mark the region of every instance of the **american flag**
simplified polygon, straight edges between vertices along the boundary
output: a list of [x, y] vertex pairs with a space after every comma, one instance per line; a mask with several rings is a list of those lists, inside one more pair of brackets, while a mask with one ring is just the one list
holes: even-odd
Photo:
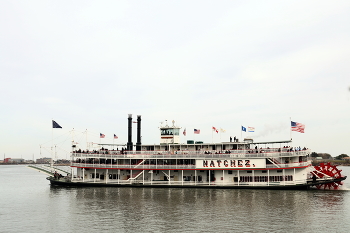
[[105, 135], [101, 133], [100, 134], [100, 138], [105, 138]]
[[302, 133], [304, 133], [305, 125], [300, 123], [291, 121], [291, 129], [292, 131], [296, 131]]
[[183, 135], [186, 136], [186, 127], [183, 132]]
[[194, 129], [194, 134], [200, 134], [200, 130], [198, 129]]
[[118, 135], [117, 137], [114, 133], [114, 139], [118, 139]]

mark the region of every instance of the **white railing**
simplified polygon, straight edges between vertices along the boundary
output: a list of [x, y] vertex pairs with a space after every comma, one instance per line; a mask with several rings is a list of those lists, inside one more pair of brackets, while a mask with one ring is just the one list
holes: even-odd
[[[230, 182], [214, 181], [210, 182], [206, 181], [164, 181], [158, 180], [154, 181], [146, 180], [145, 181], [141, 180], [110, 180], [100, 179], [85, 179], [83, 182], [88, 183], [121, 184], [119, 185], [128, 184], [138, 184], [136, 183], [147, 185], [175, 185], [179, 186], [183, 185], [200, 186], [277, 186], [286, 185], [286, 186], [290, 185], [305, 184], [306, 180], [285, 181], [269, 182]], [[71, 182], [82, 182], [82, 178], [74, 178]]]
[[[178, 151], [174, 152], [164, 151], [145, 151], [125, 152], [122, 154], [117, 151], [108, 151], [108, 153], [78, 152], [72, 152], [72, 158], [92, 158], [115, 159], [168, 159], [172, 158], [177, 159], [195, 159], [202, 158], [208, 159], [213, 158], [211, 159], [228, 158], [226, 159], [235, 158], [243, 158], [282, 157], [307, 156], [306, 155], [310, 154], [310, 150], [292, 151], [289, 152], [284, 150], [280, 151], [273, 149], [267, 149], [263, 150], [226, 150], [231, 153], [225, 153], [225, 151], [222, 153], [217, 152], [213, 153], [206, 153], [202, 151]], [[255, 152], [258, 151], [258, 153]]]
[[[147, 169], [153, 170], [154, 169], [163, 169], [168, 170], [166, 169], [175, 170], [192, 169], [196, 169], [196, 165], [175, 165], [153, 164], [143, 164], [135, 166], [136, 165], [126, 164], [100, 164], [78, 163], [72, 163], [72, 166], [75, 167], [97, 168], [106, 169], [110, 168], [123, 169], [134, 169], [136, 168], [140, 170]], [[278, 167], [276, 165], [272, 164], [268, 164], [267, 163], [266, 168], [280, 168], [297, 167], [302, 167], [307, 166], [311, 163], [307, 162], [302, 162], [298, 163], [294, 163], [278, 164]]]
[[[75, 167], [97, 168], [107, 168], [130, 169], [134, 169], [136, 168], [135, 165], [125, 164], [99, 164], [79, 163], [72, 163], [72, 166]], [[194, 165], [168, 165], [156, 164], [158, 165], [152, 164], [143, 164], [136, 167], [140, 170], [147, 169], [152, 169], [150, 170], [157, 169], [173, 169], [177, 170], [188, 169], [194, 169], [197, 167]]]
[[296, 167], [301, 167], [310, 165], [310, 162], [299, 162], [301, 163], [296, 162], [295, 163], [291, 163], [279, 164], [268, 164], [267, 163], [266, 168], [281, 168]]

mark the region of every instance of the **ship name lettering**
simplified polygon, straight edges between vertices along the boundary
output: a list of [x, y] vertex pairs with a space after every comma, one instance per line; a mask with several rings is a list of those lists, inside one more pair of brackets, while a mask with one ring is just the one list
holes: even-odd
[[228, 167], [228, 161], [226, 160], [224, 160], [224, 166], [227, 167]]
[[[203, 160], [203, 167], [221, 167], [222, 164], [223, 166], [224, 167], [250, 167], [252, 166], [250, 160], [217, 160]], [[254, 163], [253, 166], [254, 167], [255, 167]]]
[[203, 167], [208, 167], [208, 161], [207, 160], [203, 160]]
[[217, 160], [218, 167], [220, 167], [220, 164], [223, 162], [221, 160]]

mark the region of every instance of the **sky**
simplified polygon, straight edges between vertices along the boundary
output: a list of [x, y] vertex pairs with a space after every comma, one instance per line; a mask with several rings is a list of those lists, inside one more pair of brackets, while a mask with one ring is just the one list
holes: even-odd
[[[127, 114], [142, 116], [142, 144], [158, 144], [160, 140], [159, 128], [162, 122], [171, 125], [173, 119], [182, 132], [186, 127], [187, 137], [181, 136], [181, 143], [191, 140], [207, 142], [221, 142], [235, 136], [240, 140], [249, 137], [257, 142], [289, 140], [293, 138], [292, 146], [306, 147], [317, 153], [330, 153], [333, 157], [350, 152], [350, 1], [183, 1], [143, 1], [139, 0], [131, 1], [22, 1], [0, 0], [0, 109], [1, 113], [0, 130], [0, 153], [7, 158], [34, 159], [51, 156], [51, 147], [55, 148], [55, 158], [68, 158], [72, 140], [83, 148], [92, 143], [110, 143], [127, 144]], [[290, 132], [290, 120], [305, 124], [305, 133]], [[241, 126], [256, 128], [254, 133], [241, 132]], [[61, 125], [63, 129], [52, 129], [52, 119]], [[212, 126], [224, 129], [225, 133], [213, 133]], [[133, 140], [136, 144], [136, 124], [133, 130]], [[195, 128], [202, 132], [198, 135], [192, 134]], [[106, 138], [100, 140], [99, 133], [105, 134]], [[120, 138], [113, 141], [114, 133]]]

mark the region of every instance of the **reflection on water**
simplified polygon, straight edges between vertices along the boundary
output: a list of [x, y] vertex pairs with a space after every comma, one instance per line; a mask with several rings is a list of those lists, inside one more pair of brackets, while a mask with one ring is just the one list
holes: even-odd
[[148, 188], [74, 188], [50, 187], [44, 176], [39, 174], [32, 175], [33, 171], [26, 168], [13, 167], [10, 173], [16, 176], [6, 178], [0, 178], [1, 187], [8, 187], [0, 190], [0, 228], [6, 232], [16, 232], [20, 231], [33, 232], [41, 231], [68, 232], [80, 231], [84, 229], [89, 231], [138, 232], [176, 232], [181, 231], [192, 232], [207, 231], [226, 232], [230, 231], [257, 232], [347, 232], [350, 228], [350, 192], [346, 190], [332, 191], [311, 190], [307, 191], [255, 190], [203, 189], [186, 189], [166, 188], [162, 189]]
[[112, 227], [117, 230], [124, 231], [136, 231], [140, 229], [147, 229], [147, 231], [171, 231], [175, 229], [184, 229], [188, 231], [209, 230], [230, 231], [234, 229], [241, 229], [267, 231], [312, 231], [317, 230], [321, 231], [332, 222], [349, 227], [339, 216], [346, 215], [350, 205], [345, 206], [345, 198], [349, 199], [349, 193], [342, 191], [296, 191], [264, 190], [176, 189], [172, 188], [166, 189], [138, 188], [72, 188], [68, 189], [51, 187], [50, 191], [53, 198], [58, 198], [62, 196], [70, 196], [69, 208], [77, 219], [75, 219], [78, 229], [86, 224], [93, 229], [108, 229]]

